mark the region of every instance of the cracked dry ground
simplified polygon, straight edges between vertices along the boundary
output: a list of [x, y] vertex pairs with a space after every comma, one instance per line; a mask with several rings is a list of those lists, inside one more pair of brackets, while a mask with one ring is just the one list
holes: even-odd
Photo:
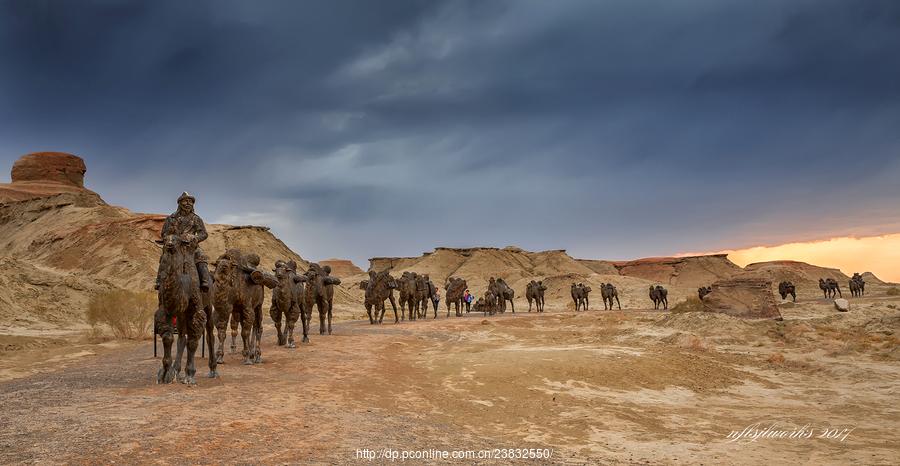
[[[613, 464], [654, 463], [746, 464], [771, 462], [896, 464], [898, 456], [897, 362], [856, 353], [827, 356], [797, 340], [778, 342], [775, 322], [728, 326], [729, 318], [688, 325], [657, 312], [558, 312], [458, 318], [370, 326], [366, 321], [337, 324], [334, 336], [311, 335], [312, 343], [293, 350], [275, 347], [272, 326], [265, 327], [263, 365], [241, 366], [239, 355], [228, 354], [219, 380], [200, 379], [197, 387], [154, 384], [157, 365], [149, 341], [110, 348], [97, 346], [85, 357], [58, 369], [0, 383], [0, 463], [58, 462], [71, 463], [358, 463], [356, 449], [412, 449], [553, 448], [552, 460], [525, 460], [521, 463]], [[821, 439], [728, 442], [725, 436], [750, 424], [769, 423], [856, 428], [844, 441]], [[787, 361], [768, 361], [775, 345]], [[728, 335], [723, 340], [704, 336], [710, 332]], [[198, 375], [205, 374], [205, 360], [199, 360]]]

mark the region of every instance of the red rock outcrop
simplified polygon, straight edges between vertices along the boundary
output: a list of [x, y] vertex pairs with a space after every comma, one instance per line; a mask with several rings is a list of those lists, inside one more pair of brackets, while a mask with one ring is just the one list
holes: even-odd
[[717, 280], [733, 277], [743, 271], [740, 267], [728, 260], [726, 253], [700, 256], [670, 257], [647, 258], [630, 261], [613, 262], [621, 275], [641, 278], [659, 283], [692, 287], [706, 286]]
[[332, 270], [332, 275], [338, 277], [347, 277], [364, 273], [364, 271], [358, 267], [349, 260], [341, 259], [329, 259], [320, 261], [319, 264], [323, 266], [328, 265]]
[[11, 173], [11, 184], [0, 184], [0, 202], [11, 202], [31, 199], [59, 194], [75, 194], [88, 199], [83, 199], [79, 201], [98, 204], [103, 202], [97, 194], [84, 188], [84, 178], [86, 171], [86, 165], [80, 157], [71, 154], [60, 152], [38, 152], [25, 155], [14, 163]]

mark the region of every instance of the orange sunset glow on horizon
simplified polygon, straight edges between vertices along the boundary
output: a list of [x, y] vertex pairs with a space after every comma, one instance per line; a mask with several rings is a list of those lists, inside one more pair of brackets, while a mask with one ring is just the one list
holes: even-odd
[[840, 269], [843, 273], [850, 275], [854, 272], [871, 272], [884, 281], [900, 282], [900, 233], [867, 237], [838, 237], [820, 241], [796, 242], [773, 246], [763, 246], [732, 250], [719, 251], [716, 253], [727, 253], [730, 260], [742, 267], [752, 263], [779, 260], [796, 260], [820, 266]]

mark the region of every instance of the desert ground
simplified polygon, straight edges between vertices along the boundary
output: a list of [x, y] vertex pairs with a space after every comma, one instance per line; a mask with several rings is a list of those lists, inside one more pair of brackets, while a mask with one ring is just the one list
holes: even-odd
[[[311, 343], [292, 350], [276, 346], [272, 323], [266, 322], [262, 365], [241, 366], [239, 354], [228, 354], [219, 379], [200, 379], [197, 386], [155, 384], [159, 360], [153, 357], [151, 341], [88, 343], [78, 333], [6, 337], [0, 359], [0, 463], [292, 463], [345, 464], [367, 462], [359, 451], [465, 450], [531, 448], [553, 450], [551, 459], [521, 459], [514, 462], [546, 464], [768, 464], [897, 464], [900, 458], [898, 391], [900, 387], [900, 297], [872, 296], [852, 300], [853, 311], [839, 314], [825, 299], [802, 299], [796, 305], [782, 304], [783, 321], [739, 319], [716, 313], [640, 310], [575, 312], [563, 302], [549, 303], [545, 314], [520, 312], [485, 317], [479, 314], [433, 320], [375, 325], [357, 319], [340, 322], [333, 336], [311, 335]], [[730, 433], [750, 426], [790, 431], [806, 426], [795, 438], [728, 439]], [[495, 458], [460, 462], [486, 464], [510, 462]], [[198, 374], [205, 374], [206, 359], [200, 359]]]

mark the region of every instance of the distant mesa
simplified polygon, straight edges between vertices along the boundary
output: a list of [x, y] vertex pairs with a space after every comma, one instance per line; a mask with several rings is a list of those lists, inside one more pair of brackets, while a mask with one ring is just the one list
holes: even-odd
[[10, 184], [0, 184], [0, 202], [21, 201], [51, 195], [67, 193], [86, 195], [92, 203], [103, 203], [95, 193], [84, 188], [84, 179], [86, 171], [85, 162], [79, 157], [72, 154], [60, 152], [37, 152], [24, 155], [13, 164]]
[[60, 183], [82, 188], [84, 187], [84, 177], [86, 170], [86, 165], [80, 157], [71, 154], [60, 152], [38, 152], [25, 155], [16, 161], [12, 167], [11, 178], [13, 183], [31, 182]]
[[336, 258], [319, 261], [319, 264], [323, 266], [328, 265], [332, 270], [331, 274], [338, 277], [346, 277], [364, 273], [364, 271], [349, 260], [343, 259], [336, 259]]

